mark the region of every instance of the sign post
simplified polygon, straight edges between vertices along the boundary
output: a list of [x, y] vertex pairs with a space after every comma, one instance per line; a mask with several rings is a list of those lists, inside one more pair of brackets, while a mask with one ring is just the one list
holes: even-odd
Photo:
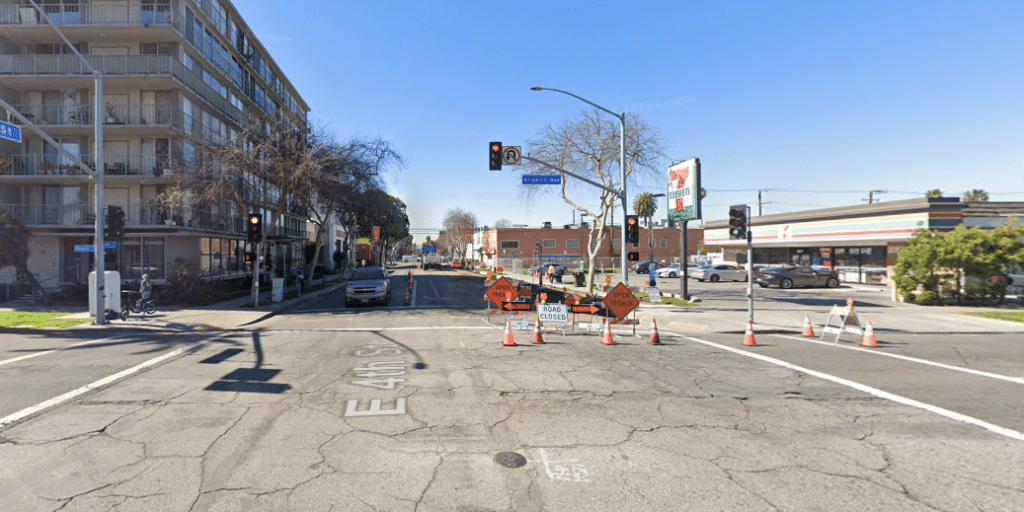
[[692, 158], [668, 167], [668, 183], [667, 198], [669, 202], [668, 215], [668, 220], [680, 223], [680, 267], [682, 274], [680, 281], [680, 294], [684, 300], [688, 300], [688, 271], [686, 265], [688, 258], [688, 221], [701, 219], [701, 208], [702, 190], [700, 184], [700, 162], [698, 157]]

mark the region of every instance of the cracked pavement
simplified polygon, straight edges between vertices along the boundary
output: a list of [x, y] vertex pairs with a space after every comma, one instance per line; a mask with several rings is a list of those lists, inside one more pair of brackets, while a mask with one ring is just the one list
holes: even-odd
[[[427, 511], [674, 510], [773, 511], [1024, 511], [1024, 443], [786, 369], [672, 337], [659, 347], [617, 332], [618, 346], [602, 345], [598, 336], [547, 332], [545, 345], [528, 344], [531, 331], [515, 331], [518, 347], [502, 347], [502, 325], [474, 312], [400, 314], [370, 311], [340, 320], [328, 314], [283, 315], [261, 325], [257, 336], [244, 330], [0, 432], [0, 508], [6, 512], [69, 511]], [[271, 378], [221, 390], [210, 384], [228, 381], [240, 370], [260, 370]], [[494, 462], [495, 455], [506, 450], [526, 456], [526, 466], [509, 469]], [[377, 399], [380, 411], [391, 411], [404, 398], [405, 414], [352, 415], [349, 406], [365, 413]], [[230, 346], [245, 350], [216, 364], [200, 363]], [[324, 330], [325, 327], [393, 327], [387, 330]]]

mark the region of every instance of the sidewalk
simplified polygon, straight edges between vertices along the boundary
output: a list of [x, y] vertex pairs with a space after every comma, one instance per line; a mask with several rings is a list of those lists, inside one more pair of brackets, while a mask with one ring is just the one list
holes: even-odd
[[[73, 328], [75, 329], [140, 329], [190, 331], [233, 329], [257, 322], [273, 315], [301, 305], [319, 296], [336, 290], [345, 284], [342, 273], [324, 277], [328, 286], [318, 291], [309, 292], [293, 299], [277, 303], [271, 302], [271, 292], [262, 292], [259, 297], [260, 307], [254, 308], [245, 306], [251, 303], [251, 296], [235, 299], [200, 308], [159, 308], [154, 315], [132, 314], [125, 322], [118, 319], [109, 321], [102, 325], [87, 323]], [[69, 318], [92, 318], [86, 306], [67, 308], [52, 306], [35, 305], [30, 307], [14, 309], [10, 308], [0, 308], [0, 314], [13, 311], [59, 312], [64, 311], [70, 312]], [[297, 285], [285, 289], [285, 295], [298, 289]]]

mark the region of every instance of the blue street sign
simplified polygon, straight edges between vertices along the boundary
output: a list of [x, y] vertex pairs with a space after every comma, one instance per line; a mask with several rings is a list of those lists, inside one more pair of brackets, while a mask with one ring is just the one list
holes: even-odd
[[[75, 245], [73, 252], [80, 253], [86, 252], [91, 253], [95, 252], [95, 246], [90, 244], [91, 245]], [[105, 241], [104, 245], [105, 249], [116, 249], [116, 242], [112, 241]]]
[[559, 185], [562, 183], [562, 179], [561, 175], [522, 175], [522, 184], [542, 184]]
[[9, 123], [0, 121], [0, 138], [11, 140], [20, 143], [22, 142], [21, 131], [20, 127]]

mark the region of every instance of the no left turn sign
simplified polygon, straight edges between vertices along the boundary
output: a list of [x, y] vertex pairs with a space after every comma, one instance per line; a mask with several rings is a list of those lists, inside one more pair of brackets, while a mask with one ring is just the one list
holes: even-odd
[[502, 155], [503, 163], [507, 165], [517, 165], [520, 163], [521, 153], [521, 146], [504, 146], [502, 151]]

